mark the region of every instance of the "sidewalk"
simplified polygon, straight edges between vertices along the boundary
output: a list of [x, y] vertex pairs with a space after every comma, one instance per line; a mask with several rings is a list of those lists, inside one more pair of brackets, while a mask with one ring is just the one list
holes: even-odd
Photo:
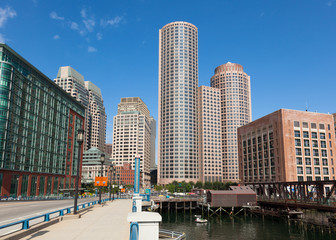
[[44, 239], [52, 240], [92, 239], [112, 239], [125, 240], [129, 239], [129, 224], [127, 221], [127, 216], [130, 211], [131, 213], [132, 200], [128, 199], [122, 199], [109, 202], [103, 207], [98, 206], [90, 210], [79, 218], [64, 219], [64, 220], [56, 224], [41, 230], [22, 239]]

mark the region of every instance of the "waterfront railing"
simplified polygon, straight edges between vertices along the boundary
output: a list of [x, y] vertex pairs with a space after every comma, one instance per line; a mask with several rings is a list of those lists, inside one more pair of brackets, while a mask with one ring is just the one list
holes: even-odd
[[186, 234], [184, 233], [172, 231], [170, 230], [160, 229], [159, 232], [159, 238], [168, 238], [174, 240], [181, 240], [186, 239]]

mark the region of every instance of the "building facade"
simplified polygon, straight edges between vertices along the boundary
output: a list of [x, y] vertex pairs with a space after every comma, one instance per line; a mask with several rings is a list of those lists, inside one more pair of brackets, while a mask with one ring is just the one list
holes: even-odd
[[215, 73], [211, 79], [211, 87], [220, 89], [221, 93], [221, 110], [222, 144], [223, 176], [223, 181], [239, 181], [238, 162], [237, 135], [237, 128], [250, 122], [252, 118], [251, 107], [251, 98], [250, 77], [243, 71], [243, 67], [238, 64], [228, 62], [228, 63], [221, 65], [215, 69]]
[[85, 107], [85, 119], [84, 138], [85, 140], [83, 144], [84, 146], [84, 151], [87, 151], [90, 147], [88, 143], [89, 135], [88, 131], [89, 127], [89, 110], [88, 112], [89, 100], [88, 93], [85, 87], [85, 84], [84, 77], [70, 66], [62, 66], [64, 67], [60, 67], [57, 76], [54, 80], [55, 83], [62, 88], [69, 94], [78, 101]]
[[240, 180], [245, 183], [250, 182], [291, 181], [300, 181], [335, 180], [335, 164], [333, 155], [335, 152], [335, 141], [334, 120], [333, 115], [293, 110], [281, 109], [239, 128], [238, 131], [238, 142], [240, 173]]
[[102, 96], [101, 91], [96, 85], [89, 81], [84, 81], [84, 77], [70, 66], [63, 66], [65, 67], [60, 67], [57, 76], [54, 80], [56, 84], [62, 88], [73, 97], [85, 106], [85, 127], [84, 131], [85, 137], [84, 147], [85, 151], [93, 147], [98, 147], [101, 151], [105, 151], [106, 129], [106, 116], [105, 109]]
[[221, 125], [221, 111], [220, 113], [221, 105], [220, 90], [218, 89], [206, 86], [200, 86], [198, 89], [198, 113], [199, 135], [198, 133], [199, 142], [198, 140], [199, 162], [200, 180], [203, 182], [221, 182], [223, 178], [222, 157]]
[[153, 119], [150, 115], [150, 113], [144, 102], [138, 97], [133, 97], [129, 98], [121, 98], [121, 101], [118, 105], [118, 114], [114, 117], [113, 130], [113, 137], [112, 158], [116, 166], [120, 167], [127, 163], [131, 164], [133, 170], [134, 168], [135, 156], [140, 155], [140, 169], [143, 181], [142, 185], [147, 187], [150, 186], [150, 168], [152, 155], [152, 148], [155, 148], [155, 139], [153, 145], [153, 135], [155, 135], [155, 129], [152, 133], [152, 127], [151, 129]]
[[[95, 181], [95, 177], [99, 177], [101, 176], [105, 177], [108, 176], [107, 173], [108, 169], [111, 164], [110, 156], [109, 154], [102, 151], [95, 147], [94, 147], [83, 153], [82, 174], [82, 183], [90, 183]], [[101, 154], [105, 154], [105, 161], [103, 165], [103, 169], [102, 169], [100, 160], [101, 158]]]
[[199, 180], [199, 170], [197, 144], [198, 137], [197, 110], [198, 67], [198, 28], [192, 24], [185, 22], [173, 22], [166, 25], [159, 30], [159, 85], [158, 102], [159, 102], [158, 113], [158, 183], [163, 184], [167, 184], [175, 181], [193, 181], [195, 182]]
[[74, 188], [77, 171], [77, 165], [79, 158], [78, 153], [77, 132], [79, 128], [84, 128], [85, 107], [70, 96], [61, 88], [13, 50], [4, 44], [0, 44], [0, 137], [0, 196], [37, 196], [58, 194], [60, 190]]
[[105, 151], [106, 135], [106, 124], [107, 118], [100, 88], [99, 89], [96, 85], [89, 81], [85, 81], [85, 86], [88, 92], [89, 100], [89, 128], [88, 143], [90, 148], [95, 147], [101, 150], [101, 151]]

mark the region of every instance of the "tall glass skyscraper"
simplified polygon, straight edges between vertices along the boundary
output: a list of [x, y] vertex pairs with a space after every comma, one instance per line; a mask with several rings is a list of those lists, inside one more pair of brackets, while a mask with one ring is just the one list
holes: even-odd
[[32, 196], [57, 194], [61, 190], [74, 188], [79, 158], [78, 153], [77, 130], [84, 127], [85, 107], [68, 94], [61, 88], [5, 44], [0, 44], [0, 196]]
[[170, 23], [164, 26], [159, 32], [159, 94], [158, 135], [159, 139], [158, 144], [158, 183], [165, 184], [175, 181], [198, 181], [199, 177], [197, 153], [197, 102], [198, 74], [198, 29], [193, 24], [178, 21]]
[[252, 117], [251, 106], [251, 99], [250, 76], [243, 71], [243, 67], [239, 64], [229, 62], [219, 66], [215, 69], [215, 73], [211, 79], [211, 87], [220, 89], [221, 93], [221, 117], [222, 137], [223, 181], [239, 181], [238, 159], [237, 128], [251, 122]]

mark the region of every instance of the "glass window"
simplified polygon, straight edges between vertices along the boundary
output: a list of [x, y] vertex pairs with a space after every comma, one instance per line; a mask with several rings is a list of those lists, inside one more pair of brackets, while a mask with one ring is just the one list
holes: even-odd
[[305, 139], [304, 142], [304, 147], [309, 147], [310, 146], [309, 142], [310, 141]]
[[308, 128], [308, 123], [307, 122], [303, 122], [302, 125], [303, 128]]
[[314, 170], [315, 174], [320, 174], [320, 168], [319, 167], [315, 167]]
[[312, 181], [312, 177], [311, 176], [307, 176], [307, 181]]
[[310, 156], [310, 149], [304, 149], [305, 155], [306, 156]]
[[323, 130], [325, 129], [325, 128], [324, 124], [319, 124], [319, 128]]
[[319, 152], [318, 149], [313, 149], [313, 156], [319, 156]]
[[294, 131], [295, 135], [295, 137], [300, 137], [300, 131]]
[[297, 167], [297, 174], [303, 174], [303, 167]]
[[320, 133], [320, 139], [325, 139], [325, 133]]
[[316, 140], [312, 140], [312, 145], [315, 149], [315, 146], [317, 149], [318, 145], [318, 141]]
[[326, 148], [326, 141], [320, 141], [321, 144], [321, 148]]
[[320, 165], [319, 160], [319, 158], [314, 158], [314, 165]]
[[303, 137], [305, 138], [309, 138], [309, 134], [308, 131], [303, 131]]
[[323, 173], [324, 175], [328, 175], [329, 173], [328, 168], [323, 168]]
[[312, 174], [312, 170], [311, 167], [306, 167], [306, 174]]
[[305, 164], [307, 165], [311, 165], [311, 158], [305, 158]]
[[302, 165], [302, 158], [300, 157], [296, 157], [297, 165]]
[[300, 148], [296, 148], [296, 155], [302, 155], [302, 152]]
[[300, 127], [300, 125], [299, 121], [294, 121], [294, 127]]
[[313, 139], [317, 139], [317, 132], [312, 132], [312, 137]]
[[327, 157], [327, 151], [325, 150], [321, 150], [322, 152], [322, 157]]
[[316, 129], [316, 123], [311, 123], [311, 127], [312, 129]]
[[301, 146], [301, 139], [295, 139], [295, 146]]

